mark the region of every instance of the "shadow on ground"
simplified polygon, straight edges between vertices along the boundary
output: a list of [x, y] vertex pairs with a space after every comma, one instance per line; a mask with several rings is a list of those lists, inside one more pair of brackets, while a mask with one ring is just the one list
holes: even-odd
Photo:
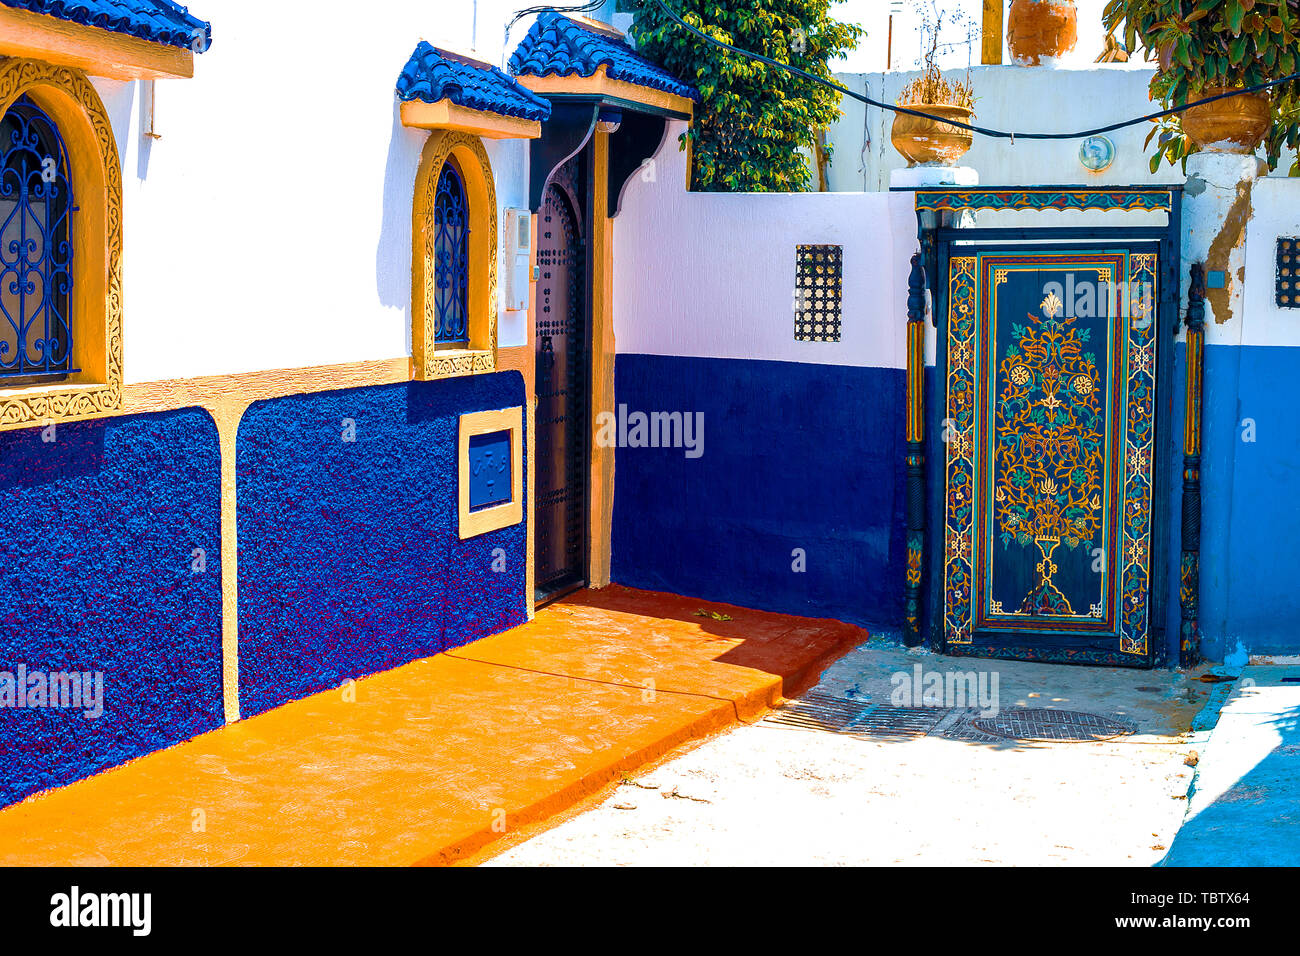
[[1229, 703], [1202, 757], [1188, 815], [1160, 866], [1300, 866], [1300, 704], [1285, 706], [1269, 716], [1259, 712], [1262, 708], [1251, 703], [1252, 691], [1248, 689]]

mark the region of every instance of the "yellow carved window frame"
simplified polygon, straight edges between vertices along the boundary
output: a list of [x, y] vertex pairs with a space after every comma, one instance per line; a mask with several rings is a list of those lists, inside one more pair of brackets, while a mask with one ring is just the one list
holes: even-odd
[[[458, 529], [460, 539], [465, 539], [518, 524], [523, 521], [523, 406], [515, 406], [510, 408], [461, 414], [459, 421], [458, 458]], [[506, 430], [510, 433], [511, 481], [511, 497], [509, 501], [476, 511], [470, 511], [470, 477], [469, 444], [472, 437]]]
[[[425, 380], [494, 371], [496, 367], [498, 223], [494, 180], [490, 162], [480, 136], [456, 130], [433, 130], [424, 146], [415, 182], [412, 229], [412, 359], [414, 378]], [[468, 348], [437, 348], [435, 341], [436, 320], [434, 287], [435, 199], [440, 172], [450, 159], [461, 175], [469, 211], [469, 262], [468, 317], [469, 344]]]
[[73, 279], [69, 308], [73, 339], [72, 366], [82, 370], [53, 385], [0, 386], [0, 430], [94, 417], [122, 409], [122, 315], [121, 248], [122, 187], [119, 157], [110, 121], [97, 92], [81, 69], [22, 58], [4, 58], [0, 60], [0, 116], [7, 112], [17, 98], [25, 94], [55, 122], [67, 148], [72, 185], [77, 207], [71, 214]]

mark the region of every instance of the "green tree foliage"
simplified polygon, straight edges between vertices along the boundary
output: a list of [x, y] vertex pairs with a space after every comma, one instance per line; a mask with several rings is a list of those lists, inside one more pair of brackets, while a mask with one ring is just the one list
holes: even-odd
[[[816, 136], [838, 117], [840, 95], [829, 88], [710, 44], [673, 22], [654, 0], [621, 0], [622, 7], [636, 12], [630, 33], [640, 53], [698, 88], [702, 96], [693, 125], [683, 139], [690, 139], [693, 187], [698, 190], [730, 192], [763, 191], [803, 191], [811, 188], [811, 173], [799, 148], [816, 149]], [[830, 17], [831, 0], [663, 0], [675, 13], [710, 37], [796, 67], [816, 76], [832, 79], [828, 63], [852, 48], [863, 30]]]
[[[1164, 54], [1170, 68], [1158, 72], [1151, 82], [1151, 95], [1169, 107], [1199, 100], [1207, 87], [1242, 87], [1258, 85], [1300, 71], [1300, 0], [1110, 0], [1103, 11], [1103, 22], [1110, 31], [1122, 28], [1127, 49], [1134, 51], [1139, 44], [1153, 55]], [[1277, 167], [1284, 146], [1294, 148], [1300, 143], [1300, 103], [1294, 82], [1272, 89], [1272, 125], [1264, 143], [1270, 168]], [[1176, 114], [1155, 127], [1147, 141], [1157, 140], [1151, 166], [1153, 173], [1163, 158], [1175, 164], [1197, 149], [1186, 137]], [[1290, 176], [1300, 175], [1300, 162], [1291, 165]]]

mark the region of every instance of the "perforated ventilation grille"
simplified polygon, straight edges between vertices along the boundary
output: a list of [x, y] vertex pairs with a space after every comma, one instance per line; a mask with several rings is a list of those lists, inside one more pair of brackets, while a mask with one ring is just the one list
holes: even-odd
[[796, 256], [796, 284], [794, 296], [795, 322], [795, 337], [796, 341], [839, 342], [841, 335], [842, 265], [842, 247], [837, 245], [798, 245]]
[[1300, 237], [1280, 237], [1277, 242], [1276, 303], [1281, 308], [1300, 308], [1300, 285], [1297, 281], [1300, 277]]

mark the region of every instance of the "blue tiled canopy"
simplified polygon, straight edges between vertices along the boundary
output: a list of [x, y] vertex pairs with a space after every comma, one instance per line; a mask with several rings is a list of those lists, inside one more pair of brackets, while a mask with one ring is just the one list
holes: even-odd
[[[211, 44], [211, 25], [191, 15], [186, 8], [168, 0], [0, 0], [1, 5], [130, 36], [143, 40], [175, 47], [185, 47], [205, 51]], [[203, 40], [200, 45], [193, 42], [200, 34]]]
[[420, 41], [398, 78], [396, 89], [398, 97], [403, 101], [418, 100], [431, 103], [446, 99], [457, 105], [471, 109], [529, 120], [542, 121], [549, 118], [551, 110], [550, 104], [495, 67], [468, 63], [442, 53], [425, 41]]
[[624, 41], [586, 28], [574, 20], [553, 12], [543, 12], [512, 55], [509, 64], [510, 71], [517, 75], [577, 75], [589, 78], [604, 65], [610, 78], [670, 93], [697, 101], [701, 98], [696, 89], [678, 79], [661, 67], [641, 57]]

